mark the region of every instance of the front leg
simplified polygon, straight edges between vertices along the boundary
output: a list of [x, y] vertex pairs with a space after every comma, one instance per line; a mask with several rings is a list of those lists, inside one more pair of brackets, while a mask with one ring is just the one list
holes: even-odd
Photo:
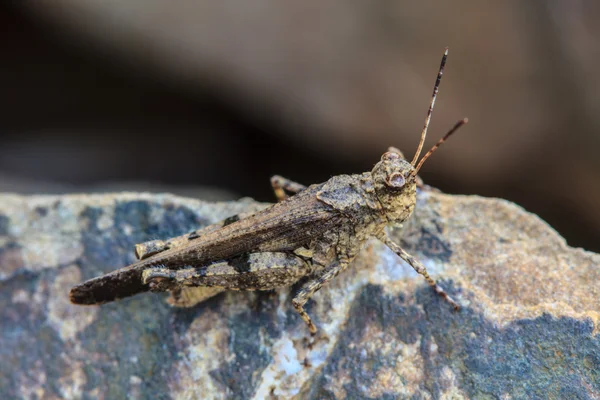
[[429, 276], [425, 266], [409, 254], [392, 240], [386, 233], [382, 233], [378, 238], [400, 257], [410, 265], [418, 273], [423, 276], [431, 287], [449, 303], [453, 306], [455, 310], [459, 310], [460, 306]]
[[309, 330], [313, 336], [316, 333], [317, 329], [309, 316], [304, 309], [304, 306], [308, 299], [326, 283], [334, 278], [348, 266], [349, 262], [340, 260], [331, 264], [323, 270], [317, 275], [312, 277], [299, 288], [292, 299], [292, 303], [295, 309], [308, 326]]
[[271, 184], [279, 202], [285, 200], [288, 196], [285, 192], [295, 194], [307, 188], [305, 186], [285, 178], [278, 175], [276, 175], [271, 178]]

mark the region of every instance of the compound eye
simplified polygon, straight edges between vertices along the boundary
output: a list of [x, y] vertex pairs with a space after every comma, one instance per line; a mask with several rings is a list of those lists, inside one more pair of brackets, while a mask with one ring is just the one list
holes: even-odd
[[390, 187], [395, 188], [400, 188], [404, 186], [406, 182], [406, 180], [404, 176], [400, 173], [396, 172], [388, 176], [386, 180], [386, 184]]
[[392, 161], [400, 159], [402, 157], [397, 152], [389, 151], [385, 153], [384, 153], [381, 158], [382, 161]]

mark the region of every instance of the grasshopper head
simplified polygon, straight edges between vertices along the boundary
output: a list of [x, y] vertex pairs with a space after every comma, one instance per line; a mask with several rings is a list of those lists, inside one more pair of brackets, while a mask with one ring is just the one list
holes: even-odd
[[389, 221], [401, 222], [407, 219], [413, 211], [416, 201], [416, 176], [414, 167], [407, 161], [403, 158], [401, 153], [395, 149], [392, 148], [382, 155], [380, 162], [376, 164], [371, 173], [373, 178], [376, 194], [380, 202]]
[[448, 51], [446, 47], [440, 66], [429, 108], [421, 134], [421, 138], [412, 162], [406, 161], [399, 150], [392, 148], [382, 155], [381, 161], [377, 163], [372, 171], [372, 175], [377, 196], [389, 222], [401, 222], [407, 219], [413, 211], [416, 201], [416, 182], [417, 174], [423, 164], [444, 141], [460, 127], [468, 122], [466, 118], [456, 123], [453, 128], [449, 131], [419, 160], [420, 155], [425, 141], [426, 135], [446, 62]]

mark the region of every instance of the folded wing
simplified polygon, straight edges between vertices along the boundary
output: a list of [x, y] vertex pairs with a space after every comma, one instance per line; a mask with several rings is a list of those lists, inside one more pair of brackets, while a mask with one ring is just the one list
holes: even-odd
[[250, 216], [191, 240], [188, 245], [164, 251], [153, 256], [100, 277], [94, 278], [74, 287], [70, 293], [70, 300], [76, 304], [100, 304], [149, 290], [148, 286], [143, 284], [141, 277], [143, 270], [149, 267], [158, 265], [168, 268], [176, 269], [192, 266], [197, 266], [216, 261], [228, 259], [237, 255], [250, 252], [287, 251], [308, 244], [311, 240], [339, 224], [344, 217], [332, 207], [318, 200], [316, 194], [322, 185], [313, 185], [293, 197], [269, 207]]

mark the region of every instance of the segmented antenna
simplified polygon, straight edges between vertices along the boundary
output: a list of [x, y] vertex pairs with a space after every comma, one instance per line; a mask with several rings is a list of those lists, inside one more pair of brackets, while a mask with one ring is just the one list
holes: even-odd
[[442, 77], [448, 54], [448, 47], [446, 47], [444, 54], [442, 58], [440, 67], [434, 87], [432, 97], [425, 121], [424, 127], [421, 134], [421, 138], [417, 149], [411, 164], [414, 167], [418, 159], [423, 147], [431, 117], [434, 106], [439, 89], [440, 82]]
[[457, 130], [462, 126], [468, 123], [468, 118], [463, 118], [465, 119], [459, 121], [439, 140], [421, 159], [411, 175], [416, 176], [419, 170], [427, 159], [431, 156], [439, 146], [443, 143]]

